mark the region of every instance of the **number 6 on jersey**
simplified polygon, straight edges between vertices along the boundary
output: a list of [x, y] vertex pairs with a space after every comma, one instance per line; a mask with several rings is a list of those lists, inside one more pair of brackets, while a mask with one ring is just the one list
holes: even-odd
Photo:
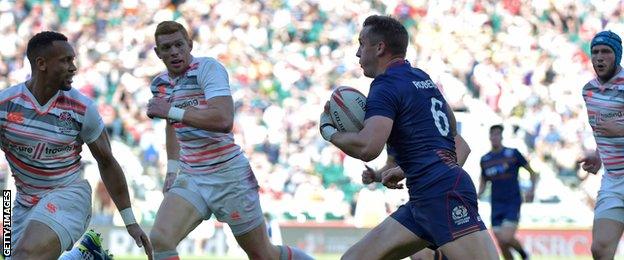
[[[443, 105], [442, 101], [439, 100], [432, 96], [431, 101], [431, 112], [436, 126], [439, 132], [442, 136], [444, 136], [448, 135], [450, 129], [449, 124], [448, 118], [442, 109], [443, 109]], [[443, 124], [442, 126], [441, 122], [441, 119]]]

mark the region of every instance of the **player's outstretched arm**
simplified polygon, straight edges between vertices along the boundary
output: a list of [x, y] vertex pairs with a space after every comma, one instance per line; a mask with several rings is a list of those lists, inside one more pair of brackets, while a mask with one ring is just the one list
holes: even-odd
[[231, 132], [233, 125], [234, 112], [233, 107], [233, 101], [231, 96], [217, 96], [207, 100], [208, 107], [203, 109], [198, 109], [194, 107], [188, 107], [184, 109], [173, 107], [165, 98], [155, 97], [148, 102], [147, 111], [147, 115], [152, 118], [153, 117], [172, 120], [184, 123], [186, 125], [213, 132], [227, 133]]
[[132, 236], [139, 247], [143, 246], [148, 258], [152, 260], [152, 246], [147, 236], [136, 222], [133, 214], [125, 177], [120, 166], [113, 155], [108, 137], [106, 131], [102, 131], [100, 135], [95, 141], [88, 144], [90, 150], [94, 158], [96, 159], [102, 180], [116, 206], [120, 212], [129, 233]]

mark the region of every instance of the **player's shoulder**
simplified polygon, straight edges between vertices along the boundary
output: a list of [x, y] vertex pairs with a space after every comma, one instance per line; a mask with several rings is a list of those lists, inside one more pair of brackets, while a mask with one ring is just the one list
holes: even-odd
[[419, 68], [413, 67], [411, 71], [416, 77], [424, 80], [429, 79], [431, 79], [428, 73], [427, 73], [423, 70]]
[[218, 60], [212, 57], [196, 57], [191, 64], [190, 67], [191, 70], [195, 68], [208, 69], [221, 68], [225, 67]]
[[492, 152], [490, 152], [492, 151], [488, 152], [482, 156], [481, 157], [480, 161], [483, 162], [490, 160], [492, 157]]
[[611, 79], [611, 84], [615, 85], [618, 90], [624, 90], [624, 69], [622, 69], [619, 73], [618, 72], [612, 80]]
[[12, 97], [19, 94], [19, 93], [23, 92], [25, 88], [25, 84], [24, 83], [21, 83], [14, 85], [7, 88], [1, 91], [0, 92], [0, 99], [2, 99]]
[[77, 89], [76, 88], [72, 88], [69, 90], [65, 91], [61, 91], [61, 96], [69, 98], [69, 99], [78, 104], [86, 106], [92, 105], [94, 102], [93, 100], [85, 95]]
[[597, 78], [594, 78], [586, 83], [583, 87], [583, 91], [591, 91], [598, 90], [600, 85], [600, 84]]
[[152, 80], [150, 84], [150, 86], [152, 89], [153, 90], [157, 88], [157, 87], [165, 84], [169, 84], [169, 80], [168, 73], [167, 71], [163, 71], [155, 76]]

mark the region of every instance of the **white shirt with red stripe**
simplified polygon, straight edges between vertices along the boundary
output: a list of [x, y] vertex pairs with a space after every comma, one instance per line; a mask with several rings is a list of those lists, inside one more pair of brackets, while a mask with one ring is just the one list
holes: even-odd
[[8, 162], [15, 180], [17, 191], [16, 201], [25, 206], [31, 206], [37, 203], [43, 194], [51, 190], [71, 184], [81, 179], [81, 158], [82, 144], [94, 142], [100, 135], [104, 127], [103, 122], [94, 103], [75, 89], [57, 92], [45, 105], [40, 105], [25, 84], [21, 83], [0, 92], [0, 144]]
[[[606, 83], [602, 84], [596, 79], [591, 80], [583, 88], [583, 97], [585, 101], [590, 125], [595, 130], [596, 124], [602, 122], [615, 120], [624, 124], [624, 71], [620, 71], [619, 73]], [[594, 131], [594, 136], [596, 141], [599, 154], [602, 161], [605, 173], [603, 177], [602, 186], [601, 190], [615, 188], [624, 186], [624, 134], [619, 137], [614, 137], [602, 136]]]
[[[213, 58], [202, 57], [193, 59], [185, 74], [175, 78], [170, 78], [167, 72], [161, 73], [151, 82], [151, 91], [154, 96], [168, 99], [173, 106], [184, 109], [190, 106], [200, 109], [207, 108], [211, 98], [222, 96], [231, 96], [228, 75], [223, 65]], [[221, 133], [208, 131], [189, 126], [180, 122], [171, 122], [175, 130], [180, 149], [181, 170], [183, 173], [198, 174], [212, 173], [232, 166], [233, 163], [241, 165], [249, 163], [242, 154], [241, 148], [235, 143], [232, 133]]]

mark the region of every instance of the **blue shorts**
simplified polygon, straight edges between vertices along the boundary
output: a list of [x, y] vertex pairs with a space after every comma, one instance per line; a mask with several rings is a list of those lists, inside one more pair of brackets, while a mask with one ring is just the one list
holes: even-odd
[[423, 190], [423, 196], [418, 199], [413, 199], [398, 208], [391, 216], [392, 217], [419, 237], [429, 242], [430, 244], [429, 248], [434, 249], [461, 237], [478, 231], [485, 230], [486, 228], [478, 212], [477, 197], [474, 185], [469, 175], [462, 168], [458, 167], [448, 171], [448, 177], [438, 182], [433, 186]]
[[520, 214], [520, 209], [521, 203], [507, 203], [503, 204], [492, 204], [491, 223], [493, 227], [500, 227], [505, 222], [513, 224], [517, 224], [519, 222]]

